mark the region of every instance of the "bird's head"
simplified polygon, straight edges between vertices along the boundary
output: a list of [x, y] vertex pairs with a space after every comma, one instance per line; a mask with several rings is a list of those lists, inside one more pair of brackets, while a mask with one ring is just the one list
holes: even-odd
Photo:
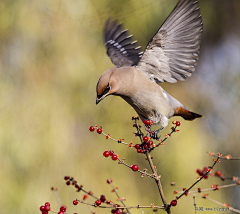
[[116, 91], [116, 84], [114, 84], [114, 78], [112, 78], [112, 75], [116, 67], [111, 67], [113, 68], [110, 68], [103, 73], [99, 79], [99, 80], [97, 84], [96, 90], [97, 94], [96, 103], [97, 104], [102, 100], [109, 95], [114, 94]]

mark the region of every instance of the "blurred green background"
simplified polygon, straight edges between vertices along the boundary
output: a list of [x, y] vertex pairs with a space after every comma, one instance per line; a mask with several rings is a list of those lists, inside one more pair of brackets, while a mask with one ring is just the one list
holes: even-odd
[[[140, 169], [149, 168], [143, 155], [138, 155], [134, 150], [110, 141], [95, 133], [89, 133], [89, 126], [97, 124], [103, 126], [104, 131], [117, 139], [124, 138], [126, 142], [138, 143], [138, 139], [134, 137], [131, 117], [137, 114], [122, 99], [110, 96], [97, 106], [95, 104], [96, 95], [95, 90], [96, 84], [101, 74], [112, 65], [102, 41], [102, 29], [107, 18], [111, 16], [124, 24], [144, 48], [147, 43], [176, 4], [177, 0], [103, 0], [99, 1], [89, 0], [54, 0], [10, 1], [0, 1], [0, 172], [0, 214], [19, 213], [40, 213], [39, 206], [48, 201], [56, 212], [60, 207], [50, 187], [58, 187], [60, 196], [70, 213], [91, 213], [86, 205], [73, 206], [72, 201], [77, 198], [82, 199], [82, 193], [76, 193], [74, 188], [65, 186], [63, 178], [66, 174], [72, 176], [87, 190], [93, 191], [96, 196], [104, 194], [115, 202], [116, 197], [110, 191], [110, 187], [105, 180], [110, 177], [114, 179], [114, 185], [119, 187], [119, 194], [126, 199], [127, 206], [138, 205], [162, 204], [154, 180], [141, 176], [101, 155], [105, 150], [112, 149], [130, 164], [138, 164]], [[212, 165], [212, 157], [208, 157], [207, 151], [220, 152], [226, 155], [239, 156], [240, 121], [240, 34], [239, 30], [240, 14], [240, 0], [234, 0], [201, 0], [200, 5], [204, 28], [200, 59], [196, 71], [190, 79], [174, 84], [163, 84], [164, 89], [194, 111], [201, 114], [205, 117], [190, 123], [182, 120], [181, 131], [170, 138], [166, 144], [153, 152], [154, 162], [162, 176], [162, 181], [168, 203], [175, 198], [173, 194], [174, 188], [169, 185], [172, 180], [182, 187], [189, 187], [197, 178], [196, 169]], [[211, 197], [221, 202], [227, 202], [232, 206], [240, 209], [239, 202], [240, 195], [239, 186], [209, 193]], [[223, 161], [214, 168], [221, 169], [226, 176], [240, 176], [239, 163], [232, 161]], [[172, 213], [194, 213], [193, 199], [191, 195], [181, 199], [176, 207], [172, 209]], [[210, 188], [211, 184], [227, 184], [214, 177], [201, 182], [197, 187]], [[196, 198], [197, 207], [220, 207], [201, 198]], [[111, 213], [108, 209], [94, 209], [98, 213]], [[142, 210], [132, 210], [132, 213], [142, 213]], [[168, 133], [172, 124], [162, 132]]]

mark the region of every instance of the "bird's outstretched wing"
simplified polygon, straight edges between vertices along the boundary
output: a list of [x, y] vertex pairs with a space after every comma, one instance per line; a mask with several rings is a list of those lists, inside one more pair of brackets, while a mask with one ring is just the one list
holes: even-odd
[[122, 30], [122, 24], [118, 24], [117, 20], [113, 21], [109, 18], [106, 23], [105, 26], [104, 31], [104, 35], [105, 45], [107, 49], [107, 53], [114, 65], [118, 67], [129, 66], [137, 65], [140, 59], [141, 55], [142, 54], [141, 49], [137, 44], [137, 42], [132, 40], [132, 35], [129, 36], [127, 30]]
[[179, 80], [183, 80], [192, 75], [190, 74], [194, 71], [197, 64], [203, 27], [202, 20], [198, 6], [198, 1], [192, 0], [179, 0], [176, 6], [152, 39], [149, 42], [141, 58], [136, 67], [147, 74], [149, 78], [159, 83], [164, 82], [175, 82]]

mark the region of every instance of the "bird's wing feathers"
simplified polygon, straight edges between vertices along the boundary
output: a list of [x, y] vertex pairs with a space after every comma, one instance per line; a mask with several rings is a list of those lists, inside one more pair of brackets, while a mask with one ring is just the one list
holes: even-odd
[[112, 21], [110, 17], [106, 22], [104, 30], [104, 35], [105, 45], [107, 49], [107, 53], [114, 65], [118, 67], [129, 66], [137, 65], [140, 59], [142, 53], [140, 47], [138, 46], [136, 41], [133, 41], [132, 36], [129, 36], [127, 30], [122, 30], [122, 25], [117, 22], [118, 21]]
[[184, 80], [191, 75], [195, 68], [198, 58], [203, 27], [202, 20], [198, 6], [198, 2], [194, 0], [179, 0], [179, 2], [154, 36], [149, 42], [140, 60], [137, 65], [137, 68], [147, 74], [149, 78], [159, 83], [162, 82], [175, 82], [179, 80]]

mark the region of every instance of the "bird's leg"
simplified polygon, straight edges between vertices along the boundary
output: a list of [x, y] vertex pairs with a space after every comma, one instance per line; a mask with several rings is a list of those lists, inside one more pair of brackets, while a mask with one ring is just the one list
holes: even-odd
[[151, 130], [151, 129], [144, 124], [144, 127], [146, 132], [146, 136], [149, 137]]
[[150, 132], [153, 133], [153, 139], [157, 139], [156, 140], [160, 139], [160, 136], [158, 136], [160, 132], [164, 127], [163, 126], [157, 130]]

